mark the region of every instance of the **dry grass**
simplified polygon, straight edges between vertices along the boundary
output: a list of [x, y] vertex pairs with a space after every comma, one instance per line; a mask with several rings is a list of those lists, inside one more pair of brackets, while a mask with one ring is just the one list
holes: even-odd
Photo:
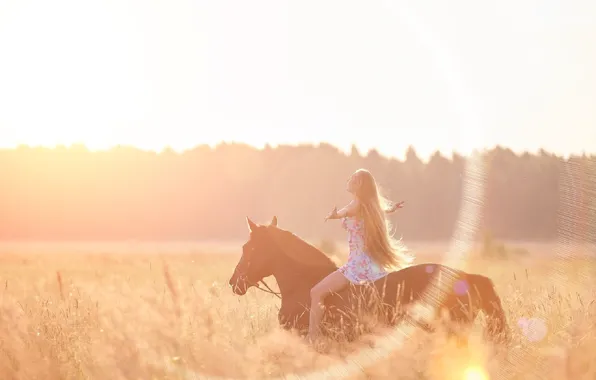
[[[234, 296], [227, 285], [238, 255], [163, 252], [165, 253], [108, 254], [67, 252], [55, 253], [4, 253], [0, 258], [0, 379], [195, 379], [216, 376], [231, 378], [261, 378], [287, 376], [295, 372], [303, 374], [338, 364], [328, 375], [341, 376], [349, 367], [356, 370], [349, 378], [458, 379], [481, 379], [474, 369], [487, 372], [491, 378], [524, 379], [595, 379], [596, 369], [596, 289], [588, 285], [596, 279], [596, 264], [586, 258], [561, 262], [549, 257], [525, 256], [522, 261], [469, 261], [466, 268], [492, 277], [501, 295], [513, 333], [513, 340], [508, 347], [492, 347], [479, 339], [480, 325], [474, 330], [467, 348], [446, 340], [442, 334], [415, 333], [384, 357], [376, 350], [367, 356], [368, 360], [379, 355], [375, 365], [354, 364], [350, 356], [373, 346], [371, 335], [356, 343], [336, 345], [329, 354], [317, 354], [297, 338], [276, 328], [278, 300], [271, 295], [253, 290], [243, 297]], [[545, 322], [546, 336], [540, 335], [539, 323], [523, 324], [524, 318]]]

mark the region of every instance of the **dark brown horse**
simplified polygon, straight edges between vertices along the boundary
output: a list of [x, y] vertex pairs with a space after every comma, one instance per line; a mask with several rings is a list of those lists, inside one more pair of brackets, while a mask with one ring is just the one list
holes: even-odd
[[[468, 325], [474, 321], [479, 312], [483, 311], [488, 320], [488, 331], [491, 338], [506, 338], [508, 329], [501, 302], [489, 278], [476, 274], [470, 274], [440, 264], [428, 263], [415, 265], [391, 273], [371, 286], [361, 285], [351, 285], [341, 292], [328, 296], [325, 301], [324, 325], [339, 327], [344, 331], [359, 324], [354, 317], [362, 311], [376, 310], [375, 318], [385, 325], [393, 325], [406, 319], [429, 331], [429, 320], [420, 322], [412, 321], [417, 318], [409, 312], [411, 305], [425, 305], [433, 310], [432, 319], [448, 316], [448, 321]], [[259, 287], [265, 277], [274, 276], [280, 289], [281, 306], [278, 316], [280, 325], [286, 329], [295, 329], [302, 334], [308, 330], [311, 288], [324, 277], [338, 268], [322, 251], [290, 232], [277, 227], [277, 217], [268, 225], [258, 225], [247, 218], [250, 238], [243, 246], [243, 253], [229, 282], [235, 294], [244, 295], [251, 286]]]

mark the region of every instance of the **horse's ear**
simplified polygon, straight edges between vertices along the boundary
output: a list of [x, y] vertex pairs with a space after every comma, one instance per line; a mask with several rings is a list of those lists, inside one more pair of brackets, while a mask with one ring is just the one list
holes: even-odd
[[273, 218], [270, 224], [270, 226], [278, 227], [277, 226], [277, 217], [275, 216], [273, 216]]
[[257, 226], [247, 215], [246, 219], [249, 231], [250, 232], [256, 230]]

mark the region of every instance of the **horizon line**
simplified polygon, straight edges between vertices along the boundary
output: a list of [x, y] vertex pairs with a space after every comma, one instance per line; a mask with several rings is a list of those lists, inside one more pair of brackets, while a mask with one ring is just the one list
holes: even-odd
[[437, 154], [444, 157], [452, 157], [456, 155], [463, 157], [469, 157], [475, 154], [497, 149], [508, 150], [519, 156], [525, 154], [536, 155], [542, 152], [556, 157], [568, 159], [572, 157], [596, 157], [596, 151], [590, 152], [586, 150], [570, 152], [564, 154], [555, 152], [544, 148], [517, 150], [503, 144], [498, 144], [472, 149], [472, 152], [467, 154], [455, 149], [448, 150], [436, 149], [427, 157], [423, 157], [413, 144], [408, 145], [403, 151], [401, 157], [384, 153], [377, 148], [361, 149], [353, 142], [348, 150], [337, 144], [325, 141], [296, 142], [266, 143], [259, 145], [237, 140], [220, 140], [215, 143], [198, 143], [182, 148], [176, 148], [166, 143], [159, 148], [148, 148], [128, 143], [117, 143], [95, 148], [89, 147], [86, 143], [78, 142], [51, 144], [35, 144], [23, 143], [7, 145], [0, 145], [0, 151], [16, 151], [20, 149], [43, 149], [47, 150], [74, 149], [82, 149], [92, 153], [107, 153], [119, 149], [126, 148], [148, 153], [162, 154], [174, 152], [179, 155], [204, 147], [212, 149], [227, 145], [246, 146], [262, 152], [266, 149], [272, 149], [290, 147], [311, 147], [316, 148], [326, 145], [336, 149], [340, 152], [349, 156], [354, 146], [361, 157], [366, 157], [373, 151], [384, 158], [405, 158], [407, 151], [412, 148], [420, 160], [426, 161]]

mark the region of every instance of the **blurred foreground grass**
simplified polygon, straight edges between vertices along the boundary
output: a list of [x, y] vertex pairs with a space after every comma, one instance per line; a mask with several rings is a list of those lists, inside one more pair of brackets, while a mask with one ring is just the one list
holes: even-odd
[[[13, 251], [0, 255], [0, 379], [192, 379], [213, 376], [256, 379], [308, 373], [351, 360], [350, 355], [375, 346], [371, 335], [355, 343], [336, 345], [328, 355], [315, 353], [298, 338], [280, 330], [276, 327], [278, 299], [253, 289], [244, 297], [234, 296], [226, 284], [239, 257], [234, 254], [206, 254], [169, 251], [162, 253], [91, 253], [59, 252], [38, 254]], [[467, 347], [458, 346], [439, 333], [433, 335], [417, 332], [402, 345], [378, 360], [376, 365], [358, 369], [350, 378], [447, 379], [482, 379], [482, 371], [489, 379], [596, 379], [596, 286], [596, 263], [586, 258], [560, 260], [543, 252], [530, 252], [522, 257], [494, 260], [488, 258], [466, 261], [464, 269], [487, 275], [493, 279], [501, 295], [514, 338], [508, 347], [492, 347], [479, 339], [480, 325], [475, 329]]]

